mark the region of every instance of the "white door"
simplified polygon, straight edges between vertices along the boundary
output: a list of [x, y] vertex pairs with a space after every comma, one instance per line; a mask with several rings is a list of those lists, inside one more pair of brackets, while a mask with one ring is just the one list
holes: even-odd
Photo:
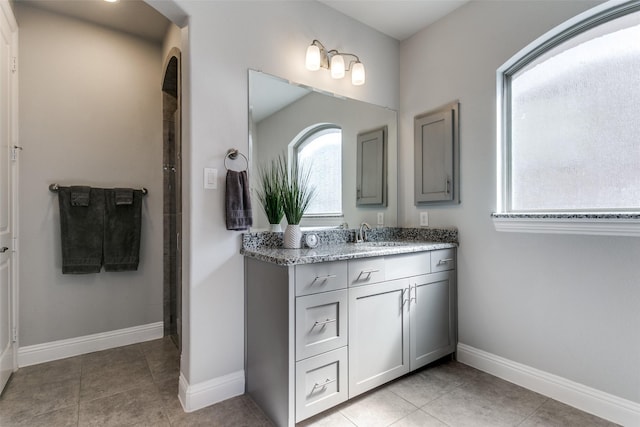
[[17, 78], [16, 74], [17, 40], [17, 24], [7, 0], [0, 0], [0, 392], [2, 391], [11, 374], [16, 368], [16, 349], [14, 333], [16, 322], [15, 307], [17, 302], [16, 291], [16, 261], [14, 233], [16, 222], [16, 186], [17, 148], [13, 147], [17, 143], [16, 118], [16, 100]]

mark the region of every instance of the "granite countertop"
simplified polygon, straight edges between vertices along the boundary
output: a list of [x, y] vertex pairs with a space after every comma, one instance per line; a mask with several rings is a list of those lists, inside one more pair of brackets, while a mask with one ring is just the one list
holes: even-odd
[[402, 254], [457, 247], [457, 243], [409, 240], [405, 241], [377, 241], [361, 243], [351, 243], [345, 242], [335, 243], [319, 246], [313, 249], [286, 249], [279, 247], [259, 247], [253, 248], [243, 247], [241, 252], [244, 256], [285, 266], [323, 262]]

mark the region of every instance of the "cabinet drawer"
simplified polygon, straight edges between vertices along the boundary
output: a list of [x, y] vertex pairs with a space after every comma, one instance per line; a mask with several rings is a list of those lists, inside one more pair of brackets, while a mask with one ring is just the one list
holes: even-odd
[[449, 249], [444, 249], [431, 252], [431, 272], [437, 272], [441, 271], [452, 270], [456, 268], [455, 249], [451, 248]]
[[430, 252], [417, 252], [419, 253], [404, 254], [385, 257], [385, 272], [386, 280], [391, 280], [431, 273], [431, 257]]
[[348, 396], [347, 369], [347, 347], [342, 348], [307, 359], [296, 363], [296, 422], [301, 421], [347, 400]]
[[348, 328], [347, 321], [347, 289], [300, 297], [296, 298], [296, 360], [301, 360], [346, 345]]
[[342, 260], [337, 262], [330, 262], [301, 265], [295, 266], [295, 278], [296, 296], [299, 296], [345, 288], [347, 283], [347, 263]]
[[383, 257], [378, 257], [374, 258], [370, 258], [351, 260], [348, 263], [348, 282], [349, 286], [356, 286], [370, 284], [380, 282], [385, 280], [385, 261]]

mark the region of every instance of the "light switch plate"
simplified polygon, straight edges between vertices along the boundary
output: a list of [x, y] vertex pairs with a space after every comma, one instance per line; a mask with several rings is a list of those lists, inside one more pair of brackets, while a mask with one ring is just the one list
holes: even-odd
[[420, 212], [420, 226], [428, 227], [428, 212]]
[[204, 188], [207, 189], [217, 189], [217, 180], [218, 170], [213, 168], [204, 168]]
[[377, 225], [379, 226], [383, 226], [384, 224], [384, 212], [378, 212], [377, 215]]

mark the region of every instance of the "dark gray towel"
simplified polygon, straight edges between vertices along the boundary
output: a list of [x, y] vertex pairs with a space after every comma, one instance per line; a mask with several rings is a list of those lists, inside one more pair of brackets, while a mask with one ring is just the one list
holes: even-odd
[[[82, 191], [75, 192], [83, 195], [75, 197], [75, 203], [72, 195], [74, 187], [59, 187], [58, 192], [61, 232], [62, 260], [62, 274], [73, 274], [97, 273], [101, 270], [104, 221], [104, 189], [90, 188], [88, 193]], [[87, 193], [88, 197], [83, 196]]]
[[71, 206], [88, 206], [90, 202], [90, 193], [91, 187], [87, 186], [71, 186]]
[[249, 189], [248, 175], [246, 171], [238, 171], [228, 170], [226, 178], [225, 206], [226, 218], [226, 226], [228, 230], [247, 230], [252, 224], [252, 213]]
[[120, 189], [105, 189], [105, 212], [104, 235], [104, 263], [105, 271], [134, 271], [138, 269], [141, 231], [142, 200], [143, 194], [141, 190], [130, 190], [132, 194], [132, 204], [118, 204], [117, 193]]
[[115, 201], [116, 205], [131, 205], [133, 202], [133, 189], [127, 188], [115, 188]]

